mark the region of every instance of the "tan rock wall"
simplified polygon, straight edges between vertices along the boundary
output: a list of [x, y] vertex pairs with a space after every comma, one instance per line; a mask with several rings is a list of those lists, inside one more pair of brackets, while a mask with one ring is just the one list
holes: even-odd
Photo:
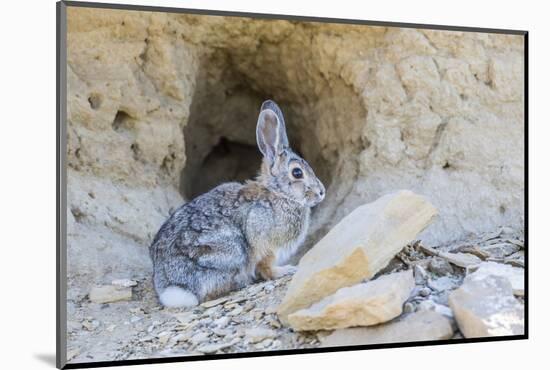
[[202, 162], [221, 138], [253, 147], [255, 120], [260, 101], [270, 97], [279, 102], [285, 112], [291, 144], [309, 161], [327, 186], [327, 200], [314, 213], [310, 243], [357, 206], [397, 189], [408, 188], [427, 197], [440, 210], [440, 218], [422, 235], [426, 243], [440, 243], [504, 225], [520, 229], [523, 221], [524, 159], [523, 40], [521, 36], [245, 19], [241, 18], [68, 8], [68, 103], [69, 273], [74, 279], [98, 280], [121, 276], [149, 274], [147, 245], [171, 208], [181, 204], [190, 184], [207, 175], [222, 180], [224, 174], [205, 173]]

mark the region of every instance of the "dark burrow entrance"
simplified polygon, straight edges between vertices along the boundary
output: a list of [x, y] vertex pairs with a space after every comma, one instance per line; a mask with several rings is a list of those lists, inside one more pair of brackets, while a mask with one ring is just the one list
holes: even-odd
[[284, 112], [287, 127], [287, 131], [292, 148], [310, 162], [315, 160], [302, 153], [302, 144], [301, 139], [303, 132], [296, 127], [307, 127], [294, 113], [290, 104], [269, 94], [255, 90], [246, 77], [229, 68], [223, 72], [223, 76], [216, 82], [209, 80], [207, 72], [199, 72], [199, 79], [190, 109], [189, 120], [184, 130], [186, 159], [186, 164], [181, 174], [180, 193], [188, 200], [208, 191], [216, 186], [225, 182], [234, 181], [242, 182], [257, 176], [260, 168], [262, 157], [256, 142], [256, 127], [260, 106], [267, 99], [275, 99]]
[[261, 164], [261, 158], [256, 147], [246, 144], [231, 141], [222, 136], [217, 144], [213, 146], [202, 162], [196, 169], [192, 181], [187, 182], [187, 187], [184, 194], [190, 199], [204, 193], [220, 184], [232, 181], [242, 182], [255, 176]]
[[262, 101], [262, 96], [254, 91], [231, 71], [226, 71], [220, 82], [210, 80], [206, 71], [201, 71], [190, 109], [189, 120], [184, 130], [186, 159], [186, 164], [182, 172], [180, 190], [185, 199], [191, 199], [225, 182], [234, 181], [240, 182], [255, 177], [260, 167], [261, 161], [261, 154], [256, 146], [255, 135], [255, 128], [258, 111]]
[[[220, 184], [232, 181], [242, 182], [257, 176], [260, 169], [262, 157], [256, 142], [256, 125], [260, 107], [263, 101], [274, 98], [266, 94], [256, 92], [246, 85], [239, 84], [220, 91], [216, 89], [202, 90], [208, 86], [199, 86], [192, 104], [189, 121], [184, 131], [186, 150], [186, 165], [182, 172], [179, 192], [188, 200], [206, 192]], [[325, 166], [315, 166], [315, 160], [302, 153], [301, 132], [296, 129], [296, 117], [293, 113], [291, 107], [283, 101], [277, 101], [284, 113], [291, 147], [311, 164], [319, 177], [326, 172]]]
[[185, 200], [190, 200], [222, 183], [232, 181], [242, 182], [258, 175], [262, 158], [256, 143], [256, 127], [260, 106], [267, 99], [276, 100], [284, 113], [288, 137], [292, 148], [308, 162], [327, 189], [325, 201], [313, 209], [310, 232], [305, 244], [305, 250], [325, 234], [324, 225], [332, 218], [334, 210], [349, 191], [354, 180], [343, 175], [354, 172], [361, 134], [358, 128], [365, 116], [365, 112], [356, 93], [339, 78], [329, 83], [322, 79], [310, 84], [290, 79], [282, 72], [276, 74], [281, 80], [263, 78], [261, 70], [239, 68], [240, 63], [234, 63], [235, 56], [219, 52], [211, 55], [200, 63], [189, 113], [189, 118], [184, 130], [186, 158], [180, 181], [180, 191]]

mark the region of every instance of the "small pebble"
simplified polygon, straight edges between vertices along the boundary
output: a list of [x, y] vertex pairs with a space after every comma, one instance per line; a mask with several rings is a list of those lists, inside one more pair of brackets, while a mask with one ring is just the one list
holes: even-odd
[[137, 285], [137, 282], [133, 280], [127, 279], [116, 279], [118, 280], [114, 280], [110, 283], [113, 285], [123, 287], [133, 287]]
[[217, 327], [226, 327], [230, 320], [229, 317], [225, 316], [224, 316], [218, 319], [213, 321], [212, 324]]
[[236, 316], [242, 313], [243, 312], [243, 308], [240, 306], [238, 306], [233, 309], [233, 310], [228, 313], [229, 316]]
[[430, 261], [428, 267], [429, 271], [437, 275], [442, 276], [453, 273], [453, 268], [451, 265], [446, 259], [438, 257], [433, 257]]
[[415, 311], [415, 305], [410, 302], [408, 302], [404, 304], [403, 311], [405, 313], [411, 313]]
[[190, 338], [190, 341], [194, 344], [202, 343], [203, 342], [207, 340], [210, 334], [206, 332], [199, 332]]
[[419, 265], [415, 265], [414, 267], [414, 271], [415, 283], [420, 285], [424, 283], [428, 277], [428, 275], [426, 271], [423, 267]]
[[431, 289], [430, 289], [426, 287], [427, 288], [423, 288], [419, 290], [419, 295], [423, 297], [426, 297], [430, 295], [431, 293]]

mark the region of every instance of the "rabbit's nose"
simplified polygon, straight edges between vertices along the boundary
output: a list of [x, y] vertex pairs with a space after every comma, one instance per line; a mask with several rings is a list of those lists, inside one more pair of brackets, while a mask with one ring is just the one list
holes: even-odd
[[323, 200], [325, 195], [325, 191], [324, 187], [321, 187], [318, 191], [318, 193], [317, 193], [320, 200], [321, 201]]

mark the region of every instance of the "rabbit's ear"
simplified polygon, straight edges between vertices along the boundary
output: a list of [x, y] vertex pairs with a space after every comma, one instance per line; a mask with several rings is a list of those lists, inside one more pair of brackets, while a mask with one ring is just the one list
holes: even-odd
[[283, 115], [277, 104], [270, 100], [266, 100], [262, 105], [258, 120], [256, 132], [258, 147], [270, 165], [273, 165], [277, 156], [281, 154], [284, 149], [289, 146]]

